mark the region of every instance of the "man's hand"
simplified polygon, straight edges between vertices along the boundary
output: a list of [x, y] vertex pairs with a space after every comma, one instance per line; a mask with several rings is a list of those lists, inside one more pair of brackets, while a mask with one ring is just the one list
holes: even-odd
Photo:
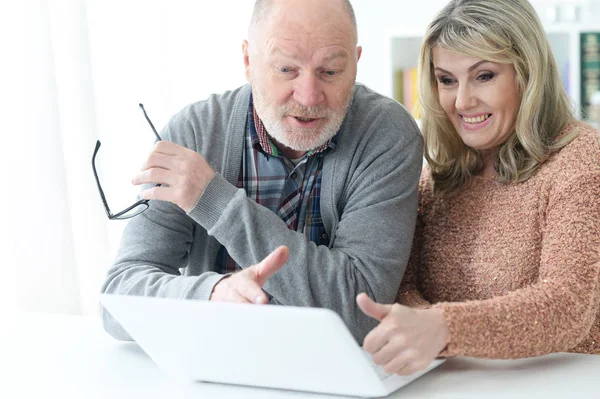
[[158, 141], [142, 168], [142, 170], [131, 182], [136, 185], [154, 183], [168, 186], [153, 187], [141, 192], [140, 197], [144, 199], [168, 201], [177, 205], [187, 213], [193, 209], [208, 183], [213, 177], [215, 173], [201, 155], [194, 151], [174, 143], [163, 141]]
[[386, 305], [375, 302], [364, 293], [357, 295], [357, 304], [365, 314], [380, 321], [379, 325], [366, 336], [363, 345], [363, 349], [372, 354], [372, 361], [381, 366], [389, 373], [395, 373], [401, 375], [409, 375], [426, 368], [448, 344], [449, 332], [441, 309], [412, 309], [398, 304]]
[[270, 276], [278, 270], [287, 262], [289, 255], [289, 249], [285, 246], [280, 246], [260, 262], [219, 281], [214, 288], [210, 298], [211, 301], [264, 304], [268, 302], [267, 296], [262, 288]]

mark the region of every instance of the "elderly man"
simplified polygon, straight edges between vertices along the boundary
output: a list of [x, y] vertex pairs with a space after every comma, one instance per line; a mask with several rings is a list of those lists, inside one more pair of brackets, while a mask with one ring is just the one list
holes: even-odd
[[[133, 184], [147, 184], [140, 196], [151, 200], [150, 209], [128, 222], [114, 267], [109, 272], [102, 291], [110, 293], [205, 300], [322, 307], [333, 309], [341, 316], [359, 343], [376, 323], [358, 309], [354, 298], [362, 291], [383, 304], [393, 302], [408, 259], [416, 217], [418, 180], [422, 164], [422, 140], [415, 122], [400, 105], [354, 82], [362, 48], [357, 46], [357, 29], [353, 9], [348, 0], [257, 0], [243, 52], [247, 85], [187, 106], [172, 118]], [[108, 313], [103, 313], [105, 329], [118, 339], [130, 339]]]

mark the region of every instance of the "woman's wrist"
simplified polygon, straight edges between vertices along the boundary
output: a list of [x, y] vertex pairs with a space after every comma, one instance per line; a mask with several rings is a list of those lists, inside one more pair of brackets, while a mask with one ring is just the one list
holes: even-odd
[[437, 333], [435, 342], [439, 350], [438, 353], [441, 353], [448, 345], [450, 341], [450, 332], [446, 322], [444, 308], [434, 307], [424, 310], [424, 311], [429, 313], [429, 318], [430, 316], [432, 326]]

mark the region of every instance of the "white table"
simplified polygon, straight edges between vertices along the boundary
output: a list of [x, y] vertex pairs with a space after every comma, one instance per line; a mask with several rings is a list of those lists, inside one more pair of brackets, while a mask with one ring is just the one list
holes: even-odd
[[[168, 379], [149, 357], [134, 343], [122, 343], [114, 340], [104, 332], [98, 320], [75, 316], [21, 313], [23, 314], [1, 315], [3, 325], [0, 329], [0, 398], [105, 398], [109, 399], [128, 398], [134, 399], [225, 398], [273, 398], [334, 399], [340, 397], [305, 393], [205, 383], [182, 382]], [[450, 359], [438, 368], [391, 395], [390, 398], [552, 398], [568, 399], [581, 398], [600, 398], [600, 356], [567, 354], [555, 354], [542, 357], [515, 361], [479, 360], [465, 358]]]

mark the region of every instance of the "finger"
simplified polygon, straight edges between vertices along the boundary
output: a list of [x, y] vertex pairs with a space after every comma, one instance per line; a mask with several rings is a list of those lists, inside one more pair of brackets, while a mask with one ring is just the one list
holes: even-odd
[[182, 151], [187, 149], [187, 148], [177, 144], [167, 141], [158, 141], [154, 146], [153, 153], [158, 153], [166, 155], [176, 155], [182, 153]]
[[367, 334], [363, 342], [363, 349], [370, 353], [374, 355], [382, 348], [388, 343], [389, 339], [387, 331], [381, 324], [376, 327]]
[[388, 305], [380, 304], [372, 300], [366, 293], [361, 293], [357, 296], [356, 300], [359, 307], [366, 315], [370, 317], [380, 321], [386, 316], [387, 316], [392, 308], [392, 305]]
[[144, 163], [141, 168], [142, 171], [148, 169], [152, 168], [173, 169], [172, 164], [173, 158], [176, 156], [172, 155], [168, 155], [160, 153], [152, 152]]
[[424, 361], [423, 360], [418, 362], [413, 362], [403, 369], [399, 370], [396, 374], [403, 375], [410, 375], [424, 370], [429, 366], [430, 362]]
[[404, 349], [396, 345], [389, 341], [387, 341], [373, 354], [372, 359], [375, 364], [383, 366], [390, 362], [396, 356]]
[[288, 247], [284, 246], [280, 246], [265, 258], [258, 264], [251, 267], [255, 273], [255, 277], [258, 285], [262, 287], [270, 277], [284, 265], [287, 261], [289, 257], [289, 251]]
[[403, 366], [402, 366], [394, 371], [389, 372], [392, 373], [407, 376], [411, 375], [417, 372], [425, 370], [429, 364], [423, 363], [408, 362]]
[[172, 191], [173, 191], [170, 187], [160, 186], [155, 186], [142, 191], [139, 196], [142, 199], [167, 201], [172, 202], [173, 196]]
[[407, 375], [406, 373], [410, 367], [413, 360], [407, 350], [396, 352], [394, 357], [384, 364], [382, 366], [386, 372], [399, 374], [403, 372], [405, 373], [400, 375]]
[[153, 183], [156, 184], [164, 184], [173, 185], [176, 181], [176, 176], [172, 171], [159, 168], [151, 168], [143, 171], [139, 173], [132, 179], [132, 183], [136, 185]]
[[265, 293], [259, 285], [254, 280], [247, 278], [240, 278], [230, 282], [233, 289], [234, 288], [238, 295], [244, 298], [249, 302], [256, 304], [265, 304], [269, 301]]
[[225, 295], [220, 294], [218, 295], [214, 295], [211, 297], [211, 301], [217, 302], [240, 303], [251, 303], [249, 300], [242, 296], [236, 291], [232, 289], [228, 289], [230, 290], [227, 290]]

